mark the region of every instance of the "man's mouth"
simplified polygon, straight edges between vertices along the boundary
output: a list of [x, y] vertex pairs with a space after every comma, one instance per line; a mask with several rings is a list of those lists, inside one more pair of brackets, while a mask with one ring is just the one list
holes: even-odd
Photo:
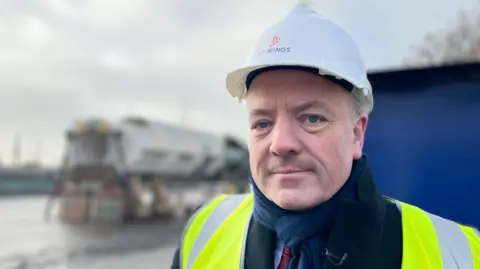
[[308, 170], [303, 168], [293, 167], [283, 167], [285, 168], [280, 168], [272, 170], [272, 174], [292, 174], [297, 173], [308, 172]]

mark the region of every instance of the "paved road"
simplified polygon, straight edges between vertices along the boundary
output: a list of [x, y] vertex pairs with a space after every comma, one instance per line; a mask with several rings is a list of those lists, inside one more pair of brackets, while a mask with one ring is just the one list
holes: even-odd
[[46, 222], [43, 218], [43, 211], [46, 201], [46, 197], [11, 197], [9, 198], [0, 198], [0, 269], [52, 269], [56, 268], [83, 269], [121, 269], [136, 268], [147, 269], [151, 268], [160, 269], [169, 268], [174, 250], [183, 228], [184, 221], [158, 222], [154, 223], [130, 225], [116, 228], [75, 227], [63, 225], [57, 221]]

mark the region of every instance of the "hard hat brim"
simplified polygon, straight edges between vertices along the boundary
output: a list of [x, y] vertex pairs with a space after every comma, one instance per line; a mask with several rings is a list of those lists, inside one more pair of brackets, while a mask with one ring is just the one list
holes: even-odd
[[[246, 80], [250, 73], [258, 70], [267, 68], [271, 67], [282, 66], [294, 66], [312, 68], [319, 69], [315, 66], [311, 66], [303, 64], [294, 64], [290, 63], [280, 64], [277, 63], [269, 65], [269, 64], [249, 66], [238, 69], [231, 72], [227, 74], [226, 79], [226, 86], [228, 91], [232, 97], [237, 98], [243, 98], [245, 94], [246, 88]], [[329, 74], [329, 72], [327, 71], [324, 73]]]
[[264, 68], [269, 66], [267, 65], [259, 65], [257, 66], [250, 66], [241, 68], [233, 71], [227, 74], [226, 79], [226, 86], [228, 91], [232, 97], [237, 98], [243, 98], [246, 90], [246, 80], [248, 75], [252, 72], [259, 69]]
[[266, 69], [270, 67], [288, 66], [297, 67], [303, 67], [315, 69], [319, 70], [319, 75], [329, 75], [337, 77], [344, 79], [356, 87], [361, 87], [353, 82], [338, 75], [333, 72], [324, 69], [320, 69], [316, 66], [311, 65], [287, 63], [281, 64], [276, 63], [269, 65], [269, 64], [249, 66], [238, 69], [231, 72], [227, 74], [226, 79], [226, 86], [228, 91], [232, 97], [236, 98], [240, 98], [245, 95], [247, 78], [249, 75], [251, 73], [261, 69]]
[[[318, 66], [299, 64], [286, 63], [280, 64], [277, 63], [273, 64], [268, 64], [248, 66], [229, 72], [226, 77], [226, 86], [228, 91], [233, 98], [244, 99], [246, 95], [246, 84], [247, 78], [251, 72], [271, 67], [282, 66], [294, 66], [312, 68], [318, 69]], [[366, 86], [357, 84], [350, 80], [345, 79], [358, 89], [362, 90], [363, 89], [367, 88], [368, 90], [367, 96], [366, 100], [368, 108], [368, 112], [372, 111], [373, 105], [373, 97], [370, 85]], [[338, 77], [342, 77], [333, 72], [323, 69], [319, 69], [319, 75], [330, 75]]]

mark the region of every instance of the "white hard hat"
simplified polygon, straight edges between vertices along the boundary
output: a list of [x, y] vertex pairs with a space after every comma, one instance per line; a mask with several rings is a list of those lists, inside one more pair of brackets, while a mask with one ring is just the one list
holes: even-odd
[[352, 38], [342, 28], [305, 6], [297, 6], [284, 18], [267, 29], [258, 40], [248, 58], [245, 66], [227, 74], [226, 85], [229, 92], [232, 96], [241, 100], [245, 97], [249, 81], [249, 76], [260, 70], [276, 67], [302, 67], [314, 69], [321, 75], [338, 80], [338, 82], [346, 82], [351, 86], [350, 90], [360, 103], [364, 111], [370, 113], [373, 107], [373, 98], [371, 86], [368, 80], [366, 68], [356, 44]]

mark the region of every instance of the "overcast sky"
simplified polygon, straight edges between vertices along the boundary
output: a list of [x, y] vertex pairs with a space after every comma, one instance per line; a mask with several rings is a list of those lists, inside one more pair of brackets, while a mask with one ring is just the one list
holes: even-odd
[[[296, 0], [206, 0], [202, 1], [182, 0], [0, 0], [0, 157], [6, 164], [11, 162], [14, 133], [21, 134], [23, 149], [22, 160], [38, 158], [40, 143], [42, 160], [52, 165], [59, 160], [63, 148], [64, 130], [74, 119], [92, 116], [100, 116], [113, 120], [132, 114], [173, 122], [180, 122], [182, 107], [187, 107], [187, 125], [219, 133], [228, 132], [246, 140], [247, 128], [244, 107], [226, 93], [224, 79], [226, 72], [242, 64], [247, 52], [263, 29], [282, 16], [295, 4]], [[377, 69], [400, 65], [411, 52], [411, 46], [419, 43], [426, 32], [443, 29], [453, 22], [459, 10], [476, 7], [475, 0], [414, 0], [392, 1], [368, 0], [316, 0], [317, 10], [342, 26], [356, 39], [369, 68]]]

